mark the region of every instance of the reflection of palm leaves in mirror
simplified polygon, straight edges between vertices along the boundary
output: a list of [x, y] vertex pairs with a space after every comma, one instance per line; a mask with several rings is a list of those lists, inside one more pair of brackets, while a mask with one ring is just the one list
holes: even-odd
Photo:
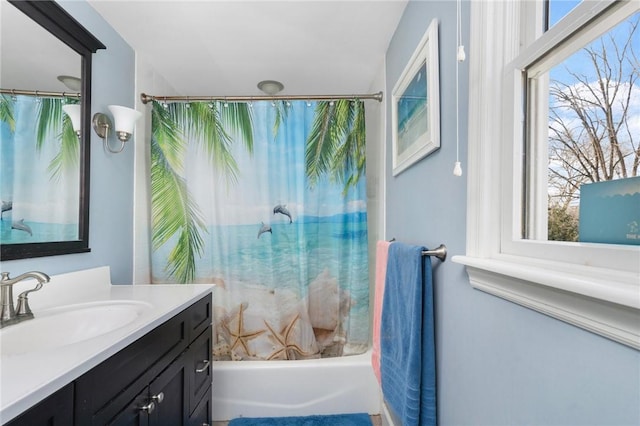
[[311, 132], [307, 138], [306, 155], [306, 171], [310, 186], [314, 187], [322, 176], [326, 175], [333, 181], [337, 181], [344, 185], [343, 194], [346, 194], [350, 186], [355, 186], [365, 171], [365, 132], [365, 119], [363, 103], [360, 101], [340, 100], [332, 103], [328, 102], [319, 102], [316, 107], [314, 121]]
[[[49, 165], [48, 170], [52, 180], [58, 180], [66, 170], [76, 170], [79, 163], [79, 140], [73, 129], [70, 118], [63, 112], [62, 107], [64, 103], [76, 103], [76, 100], [43, 98], [38, 100], [36, 114], [36, 148], [39, 152], [48, 141], [50, 134], [56, 135], [55, 139], [59, 141], [59, 149]], [[0, 98], [0, 121], [8, 123], [11, 133], [15, 131], [14, 101], [3, 94]]]
[[196, 204], [189, 193], [184, 180], [180, 175], [183, 168], [182, 158], [186, 148], [185, 135], [191, 140], [201, 143], [212, 165], [231, 183], [235, 183], [239, 172], [237, 164], [231, 153], [233, 141], [232, 135], [238, 135], [249, 152], [253, 152], [253, 135], [251, 114], [246, 104], [231, 103], [222, 108], [215, 103], [170, 104], [166, 108], [154, 101], [153, 108], [151, 183], [152, 189], [153, 247], [155, 251], [177, 233], [178, 239], [167, 261], [167, 269], [170, 275], [180, 282], [192, 282], [195, 277], [195, 257], [201, 253], [204, 242], [200, 234], [207, 231]]
[[67, 115], [63, 113], [62, 107], [65, 103], [76, 103], [76, 101], [53, 98], [43, 98], [39, 99], [36, 117], [36, 149], [41, 150], [51, 134], [57, 135], [56, 138], [59, 142], [59, 149], [49, 165], [47, 170], [49, 171], [51, 179], [59, 179], [65, 171], [74, 170], [78, 167], [80, 158], [80, 148], [79, 139], [73, 129], [71, 121]]
[[0, 122], [4, 122], [7, 123], [11, 132], [15, 132], [15, 123], [13, 111], [13, 104], [11, 101], [11, 99], [4, 95], [0, 95]]

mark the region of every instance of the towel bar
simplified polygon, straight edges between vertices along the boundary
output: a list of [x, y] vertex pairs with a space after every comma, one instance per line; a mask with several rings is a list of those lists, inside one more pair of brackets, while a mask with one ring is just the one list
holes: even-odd
[[422, 253], [423, 256], [434, 256], [443, 262], [446, 260], [447, 254], [447, 247], [443, 244], [439, 244], [441, 245], [432, 250], [423, 250]]
[[[446, 245], [442, 244], [441, 243], [438, 247], [432, 250], [423, 250], [422, 253], [423, 256], [433, 256], [437, 258], [441, 261], [443, 262], [446, 260], [447, 254], [447, 249]], [[393, 238], [388, 242], [393, 242], [397, 239]]]

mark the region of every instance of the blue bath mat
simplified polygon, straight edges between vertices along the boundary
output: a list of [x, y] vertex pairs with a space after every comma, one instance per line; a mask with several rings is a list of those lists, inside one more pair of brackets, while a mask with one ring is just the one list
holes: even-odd
[[365, 413], [358, 413], [356, 414], [320, 415], [297, 417], [282, 417], [260, 418], [240, 418], [234, 419], [229, 422], [228, 426], [371, 426], [372, 424], [369, 415]]

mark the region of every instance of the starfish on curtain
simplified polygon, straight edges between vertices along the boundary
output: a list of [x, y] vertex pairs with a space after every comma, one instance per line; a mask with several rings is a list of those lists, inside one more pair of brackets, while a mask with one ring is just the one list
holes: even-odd
[[244, 331], [244, 320], [243, 315], [246, 304], [242, 303], [239, 308], [237, 325], [233, 331], [229, 327], [228, 322], [223, 322], [222, 326], [229, 334], [232, 338], [232, 342], [230, 342], [230, 351], [233, 356], [233, 350], [240, 344], [248, 356], [255, 356], [255, 354], [251, 354], [248, 346], [248, 342], [266, 332], [266, 330], [259, 330], [250, 332]]
[[310, 356], [314, 354], [306, 352], [296, 344], [290, 341], [294, 327], [300, 316], [298, 313], [287, 326], [283, 329], [282, 333], [275, 332], [271, 326], [265, 320], [264, 322], [271, 334], [270, 338], [278, 345], [281, 346], [278, 348], [274, 347], [275, 351], [269, 355], [268, 360], [272, 360], [278, 357], [283, 356], [285, 360], [295, 359], [295, 355], [290, 358], [290, 351], [294, 351], [303, 356]]

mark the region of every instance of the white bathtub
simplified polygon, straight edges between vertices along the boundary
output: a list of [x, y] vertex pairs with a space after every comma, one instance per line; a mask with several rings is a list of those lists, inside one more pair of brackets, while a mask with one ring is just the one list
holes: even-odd
[[371, 366], [371, 350], [361, 355], [315, 360], [281, 361], [214, 361], [213, 366], [213, 421], [224, 421], [239, 417], [291, 416], [321, 414], [332, 414], [365, 412], [371, 414], [379, 414], [381, 410], [381, 392]]

